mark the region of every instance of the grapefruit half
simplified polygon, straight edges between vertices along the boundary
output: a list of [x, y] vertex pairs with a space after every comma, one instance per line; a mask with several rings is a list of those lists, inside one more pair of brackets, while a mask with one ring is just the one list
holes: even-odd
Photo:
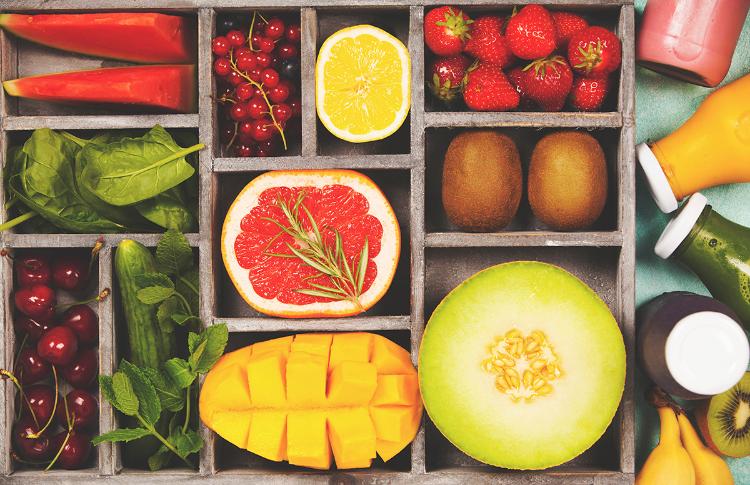
[[269, 171], [253, 179], [239, 194], [229, 209], [224, 222], [221, 239], [222, 256], [228, 273], [240, 295], [257, 311], [273, 316], [296, 318], [351, 316], [370, 309], [388, 290], [396, 270], [400, 252], [400, 229], [392, 207], [378, 186], [367, 176], [351, 170]]

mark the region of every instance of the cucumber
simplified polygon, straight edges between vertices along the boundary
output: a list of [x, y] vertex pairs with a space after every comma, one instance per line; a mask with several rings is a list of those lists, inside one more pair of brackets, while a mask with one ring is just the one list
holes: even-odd
[[156, 271], [156, 263], [153, 255], [144, 245], [132, 240], [123, 240], [116, 249], [114, 261], [115, 271], [119, 287], [128, 335], [130, 352], [129, 359], [132, 363], [139, 367], [147, 366], [156, 369], [164, 362], [176, 355], [176, 343], [173, 335], [174, 324], [160, 325], [156, 316], [158, 305], [146, 305], [137, 298], [138, 287], [135, 280], [137, 275]]

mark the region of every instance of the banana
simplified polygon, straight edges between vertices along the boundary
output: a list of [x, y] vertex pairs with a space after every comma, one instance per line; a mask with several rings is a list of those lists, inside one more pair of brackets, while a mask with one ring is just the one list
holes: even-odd
[[696, 485], [696, 479], [695, 470], [688, 451], [683, 447], [680, 437], [680, 432], [676, 413], [666, 399], [652, 399], [653, 392], [649, 399], [657, 408], [660, 419], [660, 442], [648, 457], [641, 470], [636, 477], [635, 485]]
[[695, 471], [695, 485], [733, 485], [734, 481], [729, 468], [722, 458], [709, 448], [705, 446], [696, 432], [687, 416], [683, 413], [679, 413], [677, 417], [682, 442], [690, 457]]

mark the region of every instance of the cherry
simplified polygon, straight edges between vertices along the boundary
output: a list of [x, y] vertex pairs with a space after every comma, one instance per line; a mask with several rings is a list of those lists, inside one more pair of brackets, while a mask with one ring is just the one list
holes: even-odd
[[273, 40], [280, 39], [284, 35], [285, 29], [285, 24], [281, 19], [277, 18], [271, 18], [266, 25], [264, 33], [266, 37], [268, 37]]
[[273, 52], [275, 45], [274, 41], [268, 37], [259, 37], [256, 47], [261, 51], [267, 53]]
[[49, 259], [45, 256], [37, 254], [32, 254], [15, 259], [15, 265], [17, 281], [20, 286], [30, 286], [34, 284], [38, 284], [49, 285], [51, 280], [51, 269]]
[[252, 137], [257, 141], [264, 141], [269, 139], [273, 136], [276, 129], [270, 120], [266, 118], [262, 118], [257, 120], [253, 122]]
[[242, 145], [237, 145], [235, 148], [235, 154], [239, 157], [248, 157], [252, 156], [253, 152], [253, 148], [249, 145], [241, 144]]
[[286, 28], [285, 37], [289, 42], [294, 43], [299, 43], [301, 38], [301, 32], [299, 24], [291, 24]]
[[36, 433], [45, 424], [41, 421], [38, 427], [30, 416], [23, 416], [14, 425], [12, 438], [15, 451], [19, 454], [22, 459], [40, 462], [46, 461], [50, 456], [53, 449], [49, 438], [44, 432], [39, 438], [28, 438], [28, 436]]
[[25, 388], [24, 393], [28, 402], [23, 402], [22, 407], [22, 415], [31, 417], [30, 411], [32, 410], [40, 427], [44, 426], [53, 414], [53, 410], [55, 403], [55, 390], [51, 387], [47, 385], [37, 384]]
[[89, 263], [88, 259], [72, 256], [74, 257], [63, 257], [53, 261], [52, 268], [52, 278], [54, 283], [58, 288], [70, 291], [77, 291], [83, 289], [87, 285], [89, 277]]
[[256, 58], [254, 54], [250, 53], [251, 54], [238, 55], [236, 59], [236, 64], [238, 69], [242, 71], [246, 72], [253, 68], [257, 66]]
[[263, 85], [268, 88], [272, 88], [276, 87], [279, 83], [279, 74], [275, 70], [270, 68], [266, 68], [261, 73]]
[[62, 447], [60, 454], [56, 463], [62, 468], [71, 470], [83, 468], [86, 464], [91, 452], [92, 447], [91, 442], [91, 437], [88, 433], [78, 430], [72, 430], [66, 443], [65, 441], [68, 431], [63, 431], [52, 437], [50, 441], [52, 444], [52, 450], [58, 450]]
[[70, 363], [62, 368], [61, 372], [64, 379], [75, 388], [88, 388], [94, 381], [97, 375], [98, 367], [98, 355], [94, 349], [85, 349], [72, 359]]
[[68, 327], [75, 332], [80, 344], [85, 345], [93, 345], [97, 343], [99, 330], [98, 319], [96, 312], [89, 306], [85, 304], [77, 304], [65, 311], [61, 317], [60, 324]]
[[240, 102], [234, 104], [231, 108], [230, 112], [230, 116], [233, 120], [237, 121], [241, 121], [247, 119], [248, 115], [247, 105], [244, 103], [238, 103]]
[[231, 71], [231, 65], [230, 61], [226, 58], [219, 58], [214, 62], [213, 69], [215, 73], [219, 76], [223, 77], [228, 75]]
[[42, 358], [53, 365], [65, 366], [72, 361], [78, 349], [78, 342], [74, 332], [68, 326], [58, 326], [52, 328], [41, 337], [37, 345], [37, 351]]
[[264, 68], [268, 67], [272, 64], [272, 59], [271, 55], [265, 52], [256, 52], [255, 55], [255, 59], [258, 66]]
[[277, 121], [282, 122], [288, 121], [292, 116], [292, 109], [289, 105], [281, 103], [273, 106], [272, 111]]
[[274, 103], [281, 103], [285, 101], [289, 97], [290, 93], [289, 87], [285, 84], [281, 83], [280, 84], [268, 90], [268, 98]]
[[294, 45], [286, 42], [281, 44], [278, 48], [278, 56], [282, 59], [290, 59], [295, 57], [299, 54], [298, 48]]
[[[97, 424], [98, 412], [98, 403], [94, 396], [89, 392], [82, 390], [74, 389], [68, 393], [66, 397], [68, 414], [73, 421], [73, 426], [75, 429], [86, 428], [95, 428]], [[67, 430], [68, 425], [65, 407], [65, 403], [61, 400], [58, 404], [55, 416], [57, 423]]]
[[41, 284], [35, 284], [30, 286], [21, 288], [16, 291], [14, 297], [16, 308], [23, 314], [33, 318], [43, 319], [50, 316], [50, 309], [54, 309], [56, 300], [54, 291], [49, 286]]
[[227, 37], [221, 36], [216, 36], [212, 41], [212, 51], [216, 56], [224, 57], [228, 55], [230, 50], [230, 45], [229, 41]]
[[284, 59], [281, 63], [279, 67], [279, 73], [284, 77], [288, 79], [297, 79], [299, 75], [300, 71], [300, 63], [298, 59]]
[[228, 32], [225, 36], [230, 46], [235, 47], [241, 47], [245, 43], [246, 39], [244, 33], [238, 30], [233, 30]]
[[15, 318], [15, 327], [19, 334], [26, 334], [30, 340], [30, 341], [35, 342], [48, 330], [55, 324], [52, 321], [54, 317], [54, 308], [50, 307], [51, 312], [51, 316], [46, 315], [40, 318], [33, 318], [26, 316], [19, 316]]
[[51, 375], [51, 367], [48, 362], [42, 359], [36, 350], [26, 346], [19, 354], [18, 360], [21, 374], [19, 379], [25, 384], [33, 384], [47, 378]]
[[240, 84], [245, 81], [245, 80], [240, 73], [239, 73], [235, 70], [229, 70], [231, 71], [227, 74], [225, 78], [228, 83], [233, 86], [236, 86]]

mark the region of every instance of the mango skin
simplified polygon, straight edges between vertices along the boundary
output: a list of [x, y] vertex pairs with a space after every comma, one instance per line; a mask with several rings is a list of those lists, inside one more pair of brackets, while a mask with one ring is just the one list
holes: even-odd
[[329, 469], [334, 462], [338, 469], [367, 468], [378, 455], [386, 462], [400, 452], [414, 439], [420, 424], [423, 410], [416, 372], [408, 351], [382, 336], [368, 333], [342, 333], [338, 334], [302, 334], [257, 343], [224, 355], [207, 375], [199, 399], [199, 413], [204, 424], [231, 443], [273, 461], [287, 461], [291, 464], [317, 469]]

